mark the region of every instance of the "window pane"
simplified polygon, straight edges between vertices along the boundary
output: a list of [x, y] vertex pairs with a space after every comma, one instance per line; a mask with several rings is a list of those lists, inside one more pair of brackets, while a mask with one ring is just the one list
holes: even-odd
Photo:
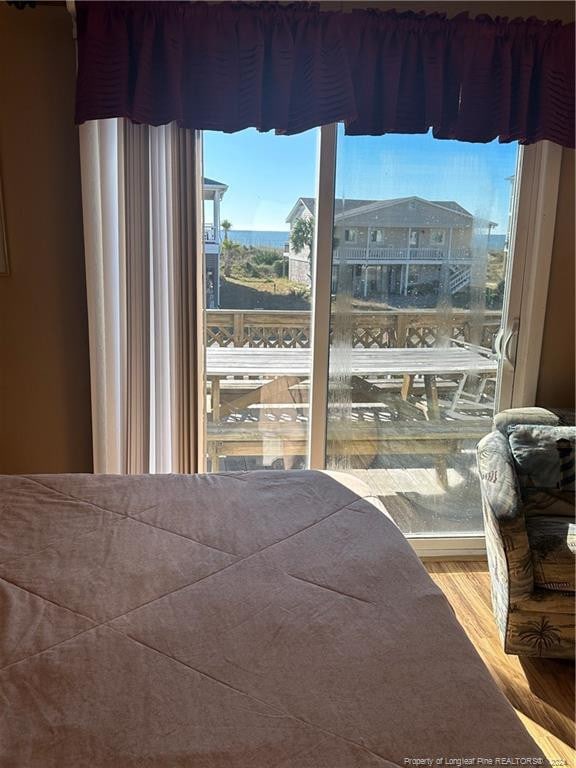
[[[367, 481], [405, 532], [430, 535], [468, 534], [482, 531], [480, 496], [475, 463], [475, 447], [480, 437], [491, 429], [498, 364], [492, 344], [500, 325], [506, 268], [509, 216], [518, 149], [515, 144], [471, 144], [436, 140], [431, 136], [345, 137], [339, 129], [334, 225], [327, 467], [355, 473]], [[356, 232], [353, 244], [347, 235]]]
[[204, 211], [206, 291], [206, 354], [207, 466], [210, 471], [303, 468], [307, 458], [308, 402], [310, 367], [310, 328], [313, 220], [315, 212], [316, 130], [290, 137], [263, 134], [251, 129], [234, 134], [204, 132]]

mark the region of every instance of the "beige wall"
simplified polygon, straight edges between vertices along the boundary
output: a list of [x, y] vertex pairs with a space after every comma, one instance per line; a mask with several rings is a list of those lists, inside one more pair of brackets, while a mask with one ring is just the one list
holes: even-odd
[[575, 234], [574, 226], [575, 216], [575, 154], [573, 150], [563, 150], [559, 194], [552, 260], [537, 397], [537, 404], [545, 406], [574, 407], [575, 393]]
[[87, 326], [83, 258], [78, 140], [73, 118], [75, 63], [70, 19], [65, 8], [40, 8], [19, 11], [0, 2], [0, 174], [3, 185], [11, 276], [0, 278], [0, 473], [87, 471], [92, 470]]

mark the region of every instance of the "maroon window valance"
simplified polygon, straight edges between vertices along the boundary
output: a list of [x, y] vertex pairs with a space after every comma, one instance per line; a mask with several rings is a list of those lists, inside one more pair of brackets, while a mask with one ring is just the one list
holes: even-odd
[[374, 11], [331, 12], [310, 4], [146, 2], [78, 2], [77, 7], [78, 42], [77, 121], [124, 116], [136, 122], [156, 125], [176, 121], [184, 127], [232, 132], [250, 127], [290, 134], [327, 123], [344, 121], [347, 134], [423, 133], [432, 128], [435, 137], [478, 142], [518, 140], [526, 145], [546, 138], [567, 147], [574, 147], [574, 26], [536, 20], [475, 18]]

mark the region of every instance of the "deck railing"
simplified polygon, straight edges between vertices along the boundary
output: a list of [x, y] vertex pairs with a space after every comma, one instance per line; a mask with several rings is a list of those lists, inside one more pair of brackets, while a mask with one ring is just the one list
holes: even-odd
[[465, 262], [469, 263], [472, 259], [472, 251], [468, 248], [457, 248], [449, 250], [445, 247], [384, 247], [372, 245], [368, 246], [340, 246], [334, 250], [334, 260], [336, 264], [343, 260], [349, 263], [362, 263], [381, 264], [409, 262], [414, 263], [438, 263], [446, 260], [451, 263], [460, 262]]
[[210, 224], [204, 224], [204, 242], [211, 242], [209, 243], [217, 242], [216, 233], [217, 235], [214, 225]]
[[[412, 310], [353, 311], [346, 315], [337, 317], [335, 332], [355, 347], [372, 348], [417, 347], [431, 347], [448, 339], [456, 339], [492, 348], [501, 320], [501, 312], [493, 310], [478, 312], [467, 310], [455, 310], [447, 312], [432, 309]], [[220, 346], [290, 348], [295, 347], [309, 347], [310, 341], [311, 313], [306, 311], [220, 310], [207, 310], [206, 315], [207, 344]]]

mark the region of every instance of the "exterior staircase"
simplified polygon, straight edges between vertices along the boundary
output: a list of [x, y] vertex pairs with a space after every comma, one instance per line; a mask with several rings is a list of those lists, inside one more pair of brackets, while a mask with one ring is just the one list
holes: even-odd
[[451, 269], [449, 283], [450, 294], [454, 294], [466, 287], [470, 284], [471, 270], [469, 266], [459, 266]]

